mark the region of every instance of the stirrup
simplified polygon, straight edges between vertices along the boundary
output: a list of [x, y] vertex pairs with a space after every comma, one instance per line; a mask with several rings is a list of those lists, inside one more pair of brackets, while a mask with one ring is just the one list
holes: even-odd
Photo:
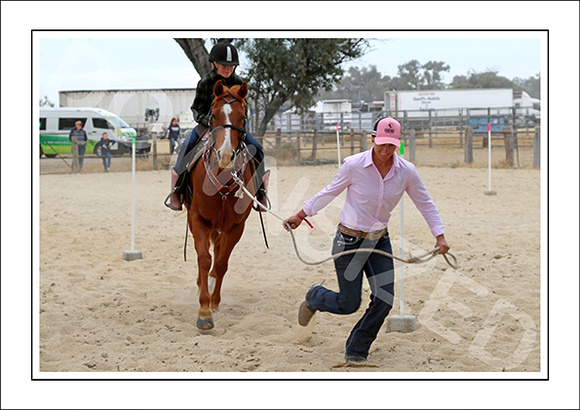
[[[261, 200], [264, 198], [266, 198], [266, 205], [267, 210], [270, 210], [271, 208], [271, 203], [266, 191], [264, 189], [264, 192], [262, 197], [259, 202], [256, 196], [256, 201], [260, 203], [261, 205]], [[259, 205], [254, 203], [253, 208], [255, 211], [260, 212], [266, 212], [266, 210]]]
[[176, 209], [172, 208], [170, 204], [168, 203], [172, 195], [176, 193], [179, 189], [178, 187], [174, 187], [172, 191], [170, 193], [166, 198], [164, 202], [164, 205], [170, 209], [175, 211], [179, 211], [183, 209]]

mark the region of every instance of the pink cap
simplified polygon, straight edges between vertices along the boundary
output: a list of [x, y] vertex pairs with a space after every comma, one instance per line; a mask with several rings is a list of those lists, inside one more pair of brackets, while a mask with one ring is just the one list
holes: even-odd
[[377, 125], [376, 133], [373, 132], [373, 136], [375, 137], [375, 142], [377, 145], [390, 144], [400, 147], [401, 126], [399, 122], [391, 117], [388, 117], [381, 119]]

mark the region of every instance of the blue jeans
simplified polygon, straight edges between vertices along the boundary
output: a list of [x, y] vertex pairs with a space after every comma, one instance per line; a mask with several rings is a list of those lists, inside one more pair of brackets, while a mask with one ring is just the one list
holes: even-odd
[[[202, 136], [197, 133], [198, 127], [196, 126], [184, 140], [176, 161], [174, 168], [177, 174], [181, 174], [185, 170], [186, 164], [182, 160], [185, 155], [193, 149]], [[259, 167], [264, 167], [263, 163], [264, 155], [262, 146], [258, 143], [250, 133], [246, 131], [246, 138], [245, 142], [249, 151], [259, 163]]]
[[176, 138], [169, 138], [170, 144], [170, 154], [173, 154], [175, 148]]
[[104, 152], [103, 153], [102, 160], [105, 171], [107, 171], [109, 167], [110, 169], [111, 159], [111, 155], [110, 151], [106, 151]]
[[[351, 314], [358, 310], [361, 300], [363, 273], [367, 276], [371, 289], [370, 303], [364, 314], [351, 331], [346, 343], [345, 358], [349, 360], [363, 360], [367, 358], [370, 348], [392, 307], [394, 295], [394, 268], [393, 259], [375, 253], [361, 252], [340, 257], [334, 260], [339, 286], [338, 293], [320, 286], [315, 286], [307, 293], [306, 300], [312, 309], [338, 314]], [[337, 230], [334, 240], [332, 255], [348, 250], [365, 248], [376, 249], [392, 254], [392, 250], [388, 233], [376, 240], [368, 240], [346, 235]]]
[[79, 170], [82, 170], [83, 167], [84, 157], [86, 149], [86, 145], [84, 145], [78, 144], [78, 156], [79, 166]]

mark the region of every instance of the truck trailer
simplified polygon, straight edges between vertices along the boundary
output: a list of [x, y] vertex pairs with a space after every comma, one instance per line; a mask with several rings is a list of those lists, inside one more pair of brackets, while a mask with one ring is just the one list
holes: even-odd
[[529, 96], [526, 92], [516, 92], [512, 89], [466, 89], [462, 90], [450, 90], [388, 91], [384, 93], [386, 110], [394, 113], [405, 112], [408, 117], [428, 117], [429, 115], [442, 117], [459, 115], [459, 109], [465, 114], [468, 109], [472, 115], [487, 115], [489, 109], [492, 115], [510, 115], [515, 111], [516, 116], [535, 118], [539, 120], [540, 114], [540, 100]]

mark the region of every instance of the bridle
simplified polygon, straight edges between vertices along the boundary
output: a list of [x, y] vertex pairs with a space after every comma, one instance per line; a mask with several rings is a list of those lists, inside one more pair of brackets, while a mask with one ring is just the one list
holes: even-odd
[[[213, 127], [213, 121], [210, 122], [209, 134], [211, 138], [211, 148], [216, 158], [219, 158], [221, 155], [216, 147], [216, 139], [214, 135], [214, 132], [221, 129], [232, 129], [238, 131], [240, 134], [239, 140], [236, 148], [233, 154], [231, 161], [235, 163], [235, 159], [241, 151], [245, 145], [244, 143], [247, 135], [245, 127], [247, 118], [245, 114], [242, 119], [243, 122], [242, 127], [240, 127], [230, 124], [226, 124], [215, 127]], [[220, 98], [216, 98], [213, 102], [211, 107], [212, 113], [212, 120], [215, 119], [215, 115], [213, 113], [213, 108], [217, 101], [224, 100], [226, 104], [231, 105], [233, 102], [238, 101], [244, 106], [244, 103], [230, 94], [228, 93]]]
[[[239, 127], [231, 124], [226, 124], [214, 127], [210, 120], [209, 137], [209, 146], [204, 155], [204, 163], [208, 178], [221, 196], [224, 202], [235, 187], [233, 179], [227, 183], [222, 183], [212, 169], [219, 160], [221, 155], [216, 145], [216, 141], [215, 132], [221, 129], [232, 129], [240, 133], [240, 137], [236, 148], [232, 155], [231, 162], [233, 164], [230, 170], [232, 176], [242, 174], [244, 167], [248, 160], [248, 153], [246, 147], [245, 141], [247, 133], [245, 129], [246, 117], [244, 114], [243, 121], [243, 126]], [[243, 104], [243, 102], [229, 94], [227, 94], [218, 99], [216, 98], [212, 104], [212, 113], [213, 107], [218, 100], [225, 100], [226, 105], [237, 101]], [[212, 114], [212, 121], [216, 116]]]

